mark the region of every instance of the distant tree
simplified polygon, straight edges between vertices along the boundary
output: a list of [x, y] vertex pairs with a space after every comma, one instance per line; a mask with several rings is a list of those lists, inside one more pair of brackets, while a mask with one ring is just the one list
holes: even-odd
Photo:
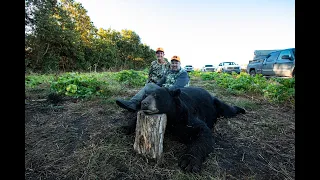
[[61, 8], [61, 4], [54, 0], [30, 0], [26, 2], [28, 12], [28, 25], [30, 29], [26, 34], [26, 49], [28, 56], [25, 64], [34, 70], [43, 72], [47, 71], [70, 70], [76, 68], [76, 61], [79, 59], [83, 59], [83, 54], [81, 48], [80, 34], [73, 30], [76, 26], [69, 17], [67, 13]]
[[112, 69], [110, 70], [131, 69], [142, 69], [148, 67], [150, 63], [155, 57], [154, 51], [148, 46], [141, 43], [139, 35], [132, 30], [124, 29], [119, 32], [110, 28], [106, 30], [102, 28], [97, 29], [91, 21], [84, 7], [79, 3], [72, 0], [25, 0], [25, 63], [26, 69], [38, 72], [73, 71], [82, 71], [103, 70]]
[[93, 23], [90, 18], [87, 14], [87, 10], [82, 6], [82, 4], [73, 0], [61, 0], [61, 7], [67, 12], [69, 17], [70, 17], [72, 22], [74, 22], [75, 26], [74, 30], [78, 31], [81, 35], [81, 39], [89, 48], [92, 43], [92, 39], [96, 37], [97, 29], [93, 24]]

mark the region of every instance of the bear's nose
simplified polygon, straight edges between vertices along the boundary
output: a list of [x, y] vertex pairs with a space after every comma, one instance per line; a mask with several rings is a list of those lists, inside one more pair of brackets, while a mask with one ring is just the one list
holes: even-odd
[[141, 103], [143, 107], [147, 107], [150, 103], [147, 101], [142, 101]]

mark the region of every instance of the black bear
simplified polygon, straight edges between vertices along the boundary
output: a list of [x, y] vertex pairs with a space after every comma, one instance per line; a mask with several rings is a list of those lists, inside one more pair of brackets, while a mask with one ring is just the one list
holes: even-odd
[[245, 113], [245, 109], [235, 106], [231, 106], [212, 96], [209, 92], [204, 89], [196, 87], [186, 87], [181, 89], [171, 90], [164, 88], [159, 88], [150, 92], [146, 92], [145, 97], [141, 102], [141, 110], [146, 114], [160, 114], [165, 113], [167, 116], [167, 121], [166, 132], [172, 133], [173, 135], [178, 137], [181, 141], [187, 145], [187, 150], [181, 158], [178, 165], [184, 170], [188, 172], [200, 172], [201, 166], [205, 159], [214, 149], [214, 138], [211, 130], [216, 122], [218, 117], [232, 117], [240, 113]]

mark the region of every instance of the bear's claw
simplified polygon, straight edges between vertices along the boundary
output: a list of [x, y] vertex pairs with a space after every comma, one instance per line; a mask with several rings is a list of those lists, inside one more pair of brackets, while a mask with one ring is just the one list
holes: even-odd
[[197, 173], [201, 171], [201, 164], [200, 160], [195, 157], [194, 157], [190, 155], [184, 155], [180, 160], [179, 166], [183, 169], [181, 170], [183, 170], [187, 172], [193, 173]]

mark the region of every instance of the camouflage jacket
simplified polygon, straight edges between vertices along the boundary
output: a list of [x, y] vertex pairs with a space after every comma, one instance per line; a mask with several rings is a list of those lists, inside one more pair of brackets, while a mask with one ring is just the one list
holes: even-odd
[[166, 64], [159, 64], [157, 60], [153, 61], [152, 60], [148, 76], [147, 83], [153, 82], [155, 83], [159, 81], [163, 76], [170, 68], [170, 63], [166, 60], [165, 59]]
[[180, 88], [189, 86], [189, 76], [187, 72], [182, 68], [178, 71], [174, 71], [172, 70], [167, 71], [167, 72], [164, 76], [164, 77], [159, 80], [157, 84], [158, 85], [162, 87], [164, 87], [172, 89]]

